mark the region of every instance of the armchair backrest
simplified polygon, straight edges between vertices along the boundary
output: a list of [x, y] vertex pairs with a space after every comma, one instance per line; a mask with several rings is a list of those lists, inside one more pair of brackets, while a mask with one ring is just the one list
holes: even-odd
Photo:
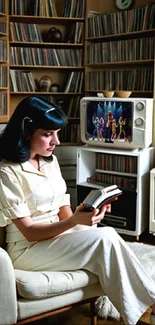
[[5, 247], [5, 227], [0, 227], [0, 247]]

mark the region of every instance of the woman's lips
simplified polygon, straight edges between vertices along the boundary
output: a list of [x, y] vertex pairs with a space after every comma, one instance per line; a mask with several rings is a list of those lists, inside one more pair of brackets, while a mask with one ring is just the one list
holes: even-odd
[[48, 148], [47, 151], [51, 151], [50, 152], [54, 150], [54, 146], [53, 148]]

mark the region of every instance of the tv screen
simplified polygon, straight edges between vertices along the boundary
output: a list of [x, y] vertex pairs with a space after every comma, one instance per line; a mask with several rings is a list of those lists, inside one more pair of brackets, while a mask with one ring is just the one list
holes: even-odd
[[85, 121], [86, 125], [85, 132], [85, 136], [86, 140], [93, 141], [103, 141], [108, 143], [119, 142], [133, 142], [133, 136], [132, 132], [133, 128], [133, 113], [134, 103], [131, 101], [123, 101], [115, 100], [94, 101], [92, 100], [87, 102], [86, 115], [86, 119]]

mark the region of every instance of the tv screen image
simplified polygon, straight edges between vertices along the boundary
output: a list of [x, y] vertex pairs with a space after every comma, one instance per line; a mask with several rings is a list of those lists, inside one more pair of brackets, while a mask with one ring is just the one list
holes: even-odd
[[95, 142], [96, 141], [103, 141], [107, 143], [122, 142], [132, 142], [133, 140], [132, 128], [133, 124], [133, 105], [134, 105], [132, 101], [110, 100], [95, 101], [92, 100], [87, 102], [86, 115], [86, 121], [85, 136], [86, 140]]

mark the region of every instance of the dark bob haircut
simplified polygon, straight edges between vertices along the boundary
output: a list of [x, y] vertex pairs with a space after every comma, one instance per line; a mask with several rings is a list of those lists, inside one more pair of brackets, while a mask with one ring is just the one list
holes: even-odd
[[[67, 118], [64, 112], [55, 105], [43, 97], [37, 96], [28, 96], [19, 103], [11, 117], [5, 128], [2, 132], [0, 138], [0, 158], [15, 162], [24, 162], [28, 160], [30, 156], [29, 142], [24, 134], [31, 135], [38, 129], [51, 130], [55, 130], [60, 129], [66, 126], [68, 122]], [[52, 155], [49, 157], [43, 157], [45, 160], [50, 161], [52, 160]]]

